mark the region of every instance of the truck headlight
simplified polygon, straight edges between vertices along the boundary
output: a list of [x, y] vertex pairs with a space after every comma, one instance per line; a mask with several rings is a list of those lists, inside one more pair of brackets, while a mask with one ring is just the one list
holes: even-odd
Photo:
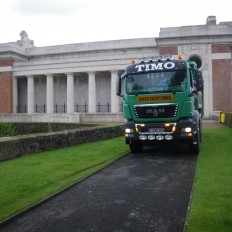
[[126, 128], [125, 131], [125, 133], [133, 133], [133, 129], [129, 128]]
[[173, 135], [165, 135], [165, 139], [168, 140], [172, 140], [173, 139]]
[[156, 140], [160, 140], [158, 141], [164, 140], [164, 136], [162, 135], [157, 135], [156, 138]]
[[185, 130], [186, 133], [188, 133], [192, 131], [191, 127], [186, 127]]
[[184, 127], [186, 128], [182, 128], [181, 131], [181, 136], [187, 136], [191, 137], [193, 133], [192, 134], [192, 130], [191, 127]]
[[155, 140], [155, 135], [148, 135], [148, 140]]
[[139, 138], [141, 140], [147, 140], [147, 136], [145, 135], [140, 135]]

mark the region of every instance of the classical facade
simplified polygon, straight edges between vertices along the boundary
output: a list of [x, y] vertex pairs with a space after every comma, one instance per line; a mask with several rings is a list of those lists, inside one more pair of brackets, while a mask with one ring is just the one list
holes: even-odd
[[160, 29], [159, 37], [84, 43], [42, 47], [35, 47], [33, 41], [29, 39], [25, 30], [20, 33], [21, 39], [16, 42], [0, 44], [0, 110], [1, 116], [0, 120], [22, 118], [26, 115], [32, 118], [40, 115], [39, 120], [51, 121], [59, 115], [67, 116], [69, 121], [80, 120], [80, 115], [97, 115], [105, 113], [109, 116], [120, 114], [122, 110], [122, 99], [116, 96], [116, 79], [130, 63], [130, 60], [142, 57], [149, 57], [160, 54], [171, 54], [175, 56], [182, 54], [185, 59], [192, 59], [196, 61], [204, 76], [205, 89], [204, 94], [204, 117], [211, 117], [214, 111], [232, 111], [232, 73], [231, 66], [232, 22], [221, 22], [217, 24], [215, 16], [209, 16], [205, 25], [185, 26]]

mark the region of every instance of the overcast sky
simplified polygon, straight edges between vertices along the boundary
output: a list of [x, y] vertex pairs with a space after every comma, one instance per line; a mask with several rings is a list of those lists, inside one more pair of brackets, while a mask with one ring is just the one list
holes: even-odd
[[0, 0], [0, 14], [1, 18], [0, 23], [0, 43], [14, 42], [20, 39], [20, 32], [24, 29], [27, 33], [29, 38], [32, 39], [36, 47], [64, 44], [123, 39], [154, 37], [158, 37], [160, 28], [165, 27], [175, 27], [191, 25], [204, 25], [208, 16], [213, 15], [217, 17], [217, 23], [227, 21], [232, 21], [231, 0], [212, 0], [210, 1], [198, 0], [100, 0]]

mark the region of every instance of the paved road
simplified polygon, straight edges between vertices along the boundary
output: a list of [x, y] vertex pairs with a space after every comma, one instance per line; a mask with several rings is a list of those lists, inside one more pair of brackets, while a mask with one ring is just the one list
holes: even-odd
[[27, 213], [0, 229], [0, 231], [23, 232], [31, 231], [42, 232], [48, 232], [97, 231], [104, 232], [141, 231], [176, 232], [183, 231], [193, 180], [194, 173], [196, 162], [196, 156], [190, 155], [185, 151], [179, 149], [177, 153], [172, 151], [176, 149], [159, 148], [161, 149], [147, 149], [143, 154], [137, 155], [129, 155], [125, 157], [94, 175], [35, 209]]

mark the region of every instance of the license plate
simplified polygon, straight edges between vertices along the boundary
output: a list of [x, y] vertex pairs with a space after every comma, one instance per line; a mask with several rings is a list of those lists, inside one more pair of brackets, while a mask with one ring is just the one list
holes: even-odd
[[155, 133], [164, 132], [164, 128], [149, 128], [149, 132]]

